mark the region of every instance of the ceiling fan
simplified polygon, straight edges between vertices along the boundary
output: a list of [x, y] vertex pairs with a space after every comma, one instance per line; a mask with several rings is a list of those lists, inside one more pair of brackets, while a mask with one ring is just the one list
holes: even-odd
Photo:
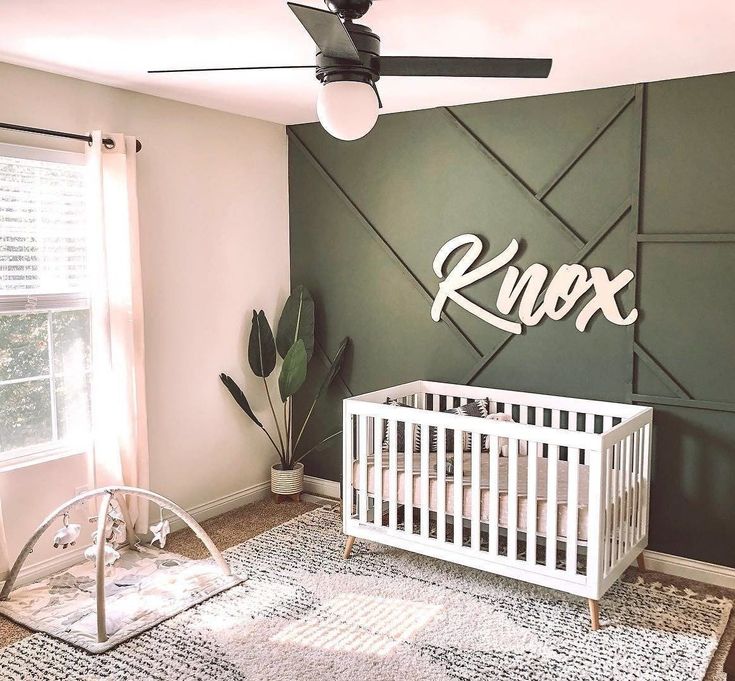
[[364, 136], [373, 128], [382, 105], [376, 84], [382, 76], [435, 76], [497, 78], [546, 78], [551, 70], [552, 59], [512, 58], [380, 56], [380, 38], [367, 26], [353, 22], [362, 17], [370, 8], [373, 0], [325, 0], [329, 11], [291, 2], [286, 3], [317, 45], [316, 65], [280, 66], [257, 66], [152, 70], [147, 73], [173, 73], [271, 69], [316, 68], [316, 78], [323, 84], [317, 103], [317, 110], [320, 122], [331, 135], [342, 140], [354, 140]]

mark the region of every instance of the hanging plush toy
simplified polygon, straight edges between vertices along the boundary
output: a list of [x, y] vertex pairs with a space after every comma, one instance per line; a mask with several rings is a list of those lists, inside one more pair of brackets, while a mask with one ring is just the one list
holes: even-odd
[[[104, 561], [106, 566], [112, 566], [120, 557], [120, 553], [115, 549], [126, 541], [126, 527], [122, 513], [119, 509], [111, 505], [108, 509], [107, 515], [105, 519], [105, 528], [104, 532], [105, 536]], [[85, 558], [96, 564], [97, 547], [98, 539], [98, 531], [94, 530], [91, 536], [94, 545], [87, 548], [84, 553]], [[90, 518], [90, 522], [96, 522], [98, 518]]]
[[60, 547], [64, 549], [75, 544], [81, 532], [81, 526], [78, 524], [69, 524], [69, 515], [65, 513], [63, 517], [64, 526], [55, 534], [53, 542], [54, 549]]
[[[120, 553], [110, 545], [106, 543], [104, 549], [104, 562], [106, 566], [112, 566], [120, 557]], [[97, 554], [97, 548], [96, 544], [87, 548], [84, 553], [84, 558], [96, 564]]]
[[150, 526], [150, 530], [153, 534], [151, 541], [152, 546], [157, 540], [161, 549], [165, 547], [167, 537], [170, 532], [170, 525], [168, 520], [164, 520], [163, 515], [163, 510], [159, 507], [160, 518], [158, 523]]

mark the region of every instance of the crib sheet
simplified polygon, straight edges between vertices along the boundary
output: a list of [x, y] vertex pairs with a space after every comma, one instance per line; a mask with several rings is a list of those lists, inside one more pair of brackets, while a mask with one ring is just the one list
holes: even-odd
[[[548, 459], [538, 457], [536, 493], [537, 507], [537, 534], [545, 537], [547, 515], [549, 511], [547, 498], [548, 486], [547, 479]], [[567, 518], [569, 512], [567, 498], [568, 463], [559, 459], [557, 475], [557, 535], [562, 538], [567, 536]], [[577, 508], [578, 518], [578, 540], [587, 540], [587, 528], [589, 489], [589, 466], [578, 464], [579, 487]], [[518, 457], [518, 509], [517, 526], [520, 531], [527, 528], [528, 489], [528, 457]], [[502, 457], [498, 458], [499, 526], [507, 528], [509, 515], [508, 484], [508, 458]], [[484, 452], [481, 458], [481, 500], [480, 507], [481, 521], [489, 520], [490, 494], [488, 486], [489, 474], [489, 456]], [[469, 475], [471, 454], [466, 451], [463, 455], [463, 517], [471, 517], [471, 481]], [[436, 473], [436, 453], [430, 453], [429, 508], [436, 512], [439, 495]], [[420, 454], [413, 454], [413, 506], [420, 506], [422, 502], [420, 474]], [[398, 504], [405, 503], [405, 482], [404, 453], [398, 453]], [[445, 490], [447, 515], [454, 515], [454, 484], [452, 475], [447, 475]], [[375, 489], [375, 469], [373, 456], [368, 456], [368, 493], [373, 496]], [[383, 474], [382, 487], [384, 500], [389, 489], [388, 453], [384, 453], [382, 459]], [[360, 489], [359, 463], [355, 462], [353, 468], [354, 488]]]

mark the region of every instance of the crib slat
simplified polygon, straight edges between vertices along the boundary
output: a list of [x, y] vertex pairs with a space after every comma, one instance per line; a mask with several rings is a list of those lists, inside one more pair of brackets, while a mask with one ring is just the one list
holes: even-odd
[[528, 412], [529, 408], [525, 405], [520, 405], [519, 414], [519, 422], [523, 424], [528, 424]]
[[585, 432], [590, 433], [594, 433], [595, 428], [594, 430], [595, 415], [590, 413], [585, 414]]
[[508, 558], [515, 561], [517, 557], [518, 497], [518, 440], [514, 438], [509, 438], [508, 475]]
[[358, 419], [358, 446], [359, 468], [359, 479], [360, 481], [358, 511], [360, 523], [367, 523], [368, 497], [368, 456], [367, 452], [368, 430], [368, 423], [367, 416], [361, 415]]
[[613, 448], [607, 448], [601, 454], [605, 473], [604, 492], [604, 513], [605, 515], [603, 563], [603, 576], [607, 576], [611, 563], [613, 523], [613, 504], [614, 496], [612, 490], [614, 475], [612, 470], [613, 452]]
[[429, 438], [429, 426], [425, 424], [421, 426], [420, 471], [421, 504], [420, 519], [420, 527], [421, 535], [424, 539], [429, 537]]
[[575, 448], [569, 448], [567, 458], [568, 463], [567, 514], [566, 543], [566, 569], [569, 574], [576, 574], [577, 568], [578, 515], [579, 483], [579, 449]]
[[644, 533], [643, 516], [644, 499], [643, 488], [643, 471], [645, 451], [645, 426], [638, 430], [638, 455], [637, 478], [638, 495], [637, 506], [637, 542], [641, 539]]
[[471, 548], [475, 551], [479, 551], [480, 547], [480, 506], [481, 498], [480, 494], [481, 490], [480, 486], [481, 482], [481, 442], [482, 436], [477, 433], [473, 433], [471, 443], [471, 535]]
[[446, 429], [440, 426], [437, 430], [437, 503], [436, 517], [437, 527], [437, 540], [442, 543], [446, 541]]
[[613, 566], [621, 556], [620, 538], [622, 522], [622, 510], [623, 488], [622, 465], [624, 440], [616, 444], [614, 452], [615, 480], [615, 488], [616, 492], [615, 499], [615, 532], [613, 536], [614, 547], [613, 560]]
[[640, 431], [636, 431], [633, 435], [632, 480], [632, 488], [631, 531], [632, 534], [631, 545], [634, 545], [639, 540], [638, 531], [638, 513], [640, 496], [639, 495], [638, 472], [640, 449]]
[[603, 432], [605, 432], [611, 429], [612, 427], [612, 416], [603, 416]]
[[498, 546], [499, 520], [498, 516], [499, 510], [499, 483], [498, 479], [499, 461], [499, 441], [498, 437], [494, 435], [489, 435], [489, 514], [488, 522], [489, 542], [488, 551], [491, 558], [498, 556]]
[[568, 414], [568, 430], [573, 431], [577, 431], [577, 412], [569, 411]]
[[455, 428], [454, 433], [453, 460], [454, 462], [453, 487], [453, 520], [454, 544], [460, 548], [462, 544], [463, 514], [463, 462], [462, 431]]
[[625, 459], [624, 464], [625, 486], [626, 491], [625, 500], [625, 518], [623, 530], [623, 539], [624, 551], [626, 552], [631, 549], [632, 543], [631, 513], [632, 505], [632, 458], [634, 441], [632, 433], [626, 439]]
[[621, 441], [619, 453], [619, 481], [620, 499], [619, 508], [620, 512], [618, 542], [618, 560], [624, 556], [625, 550], [625, 529], [626, 524], [625, 517], [625, 512], [627, 499], [625, 463], [627, 457], [628, 443], [627, 437]]
[[373, 521], [378, 527], [382, 526], [383, 504], [383, 455], [382, 450], [383, 418], [374, 418], [374, 425], [373, 446], [374, 456], [374, 514]]
[[547, 507], [546, 530], [546, 567], [549, 569], [556, 569], [557, 537], [557, 489], [558, 467], [558, 445], [553, 445], [549, 444], [548, 448], [547, 471], [548, 475], [547, 486]]
[[527, 535], [527, 554], [526, 559], [529, 564], [535, 566], [536, 562], [537, 540], [537, 482], [538, 478], [537, 474], [538, 460], [542, 455], [543, 451], [543, 447], [542, 443], [536, 443], [528, 442], [528, 468], [527, 491], [527, 517], [526, 521]]
[[398, 487], [397, 458], [397, 422], [391, 419], [388, 423], [389, 461], [389, 528], [395, 531], [397, 528]]
[[404, 424], [405, 429], [404, 442], [404, 533], [413, 534], [413, 510], [414, 506], [413, 497], [413, 488], [414, 484], [413, 473], [413, 425], [406, 421]]
[[650, 459], [651, 435], [651, 427], [648, 423], [644, 428], [644, 446], [643, 471], [644, 480], [643, 491], [644, 497], [642, 525], [643, 532], [647, 533], [650, 511], [650, 473], [651, 463]]
[[551, 427], [556, 429], [560, 428], [561, 414], [559, 409], [551, 409]]

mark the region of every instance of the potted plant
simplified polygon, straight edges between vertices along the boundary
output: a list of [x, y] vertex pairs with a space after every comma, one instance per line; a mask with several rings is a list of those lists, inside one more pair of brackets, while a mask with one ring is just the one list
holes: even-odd
[[[253, 310], [248, 347], [248, 360], [251, 369], [256, 376], [262, 379], [265, 392], [272, 416], [275, 431], [269, 430], [256, 416], [242, 390], [229, 375], [222, 373], [220, 379], [240, 407], [265, 434], [278, 454], [279, 462], [271, 467], [271, 489], [279, 502], [282, 496], [298, 497], [303, 489], [304, 466], [300, 461], [313, 452], [323, 449], [341, 430], [331, 434], [313, 446], [305, 448], [302, 439], [306, 426], [314, 411], [316, 404], [340, 371], [349, 338], [343, 339], [315, 395], [300, 427], [293, 423], [292, 399], [305, 382], [309, 360], [313, 357], [315, 321], [313, 300], [309, 292], [303, 285], [299, 285], [288, 298], [282, 311], [275, 338], [264, 312]], [[267, 380], [276, 368], [279, 355], [282, 360], [278, 377], [278, 391], [282, 406], [277, 414]]]

